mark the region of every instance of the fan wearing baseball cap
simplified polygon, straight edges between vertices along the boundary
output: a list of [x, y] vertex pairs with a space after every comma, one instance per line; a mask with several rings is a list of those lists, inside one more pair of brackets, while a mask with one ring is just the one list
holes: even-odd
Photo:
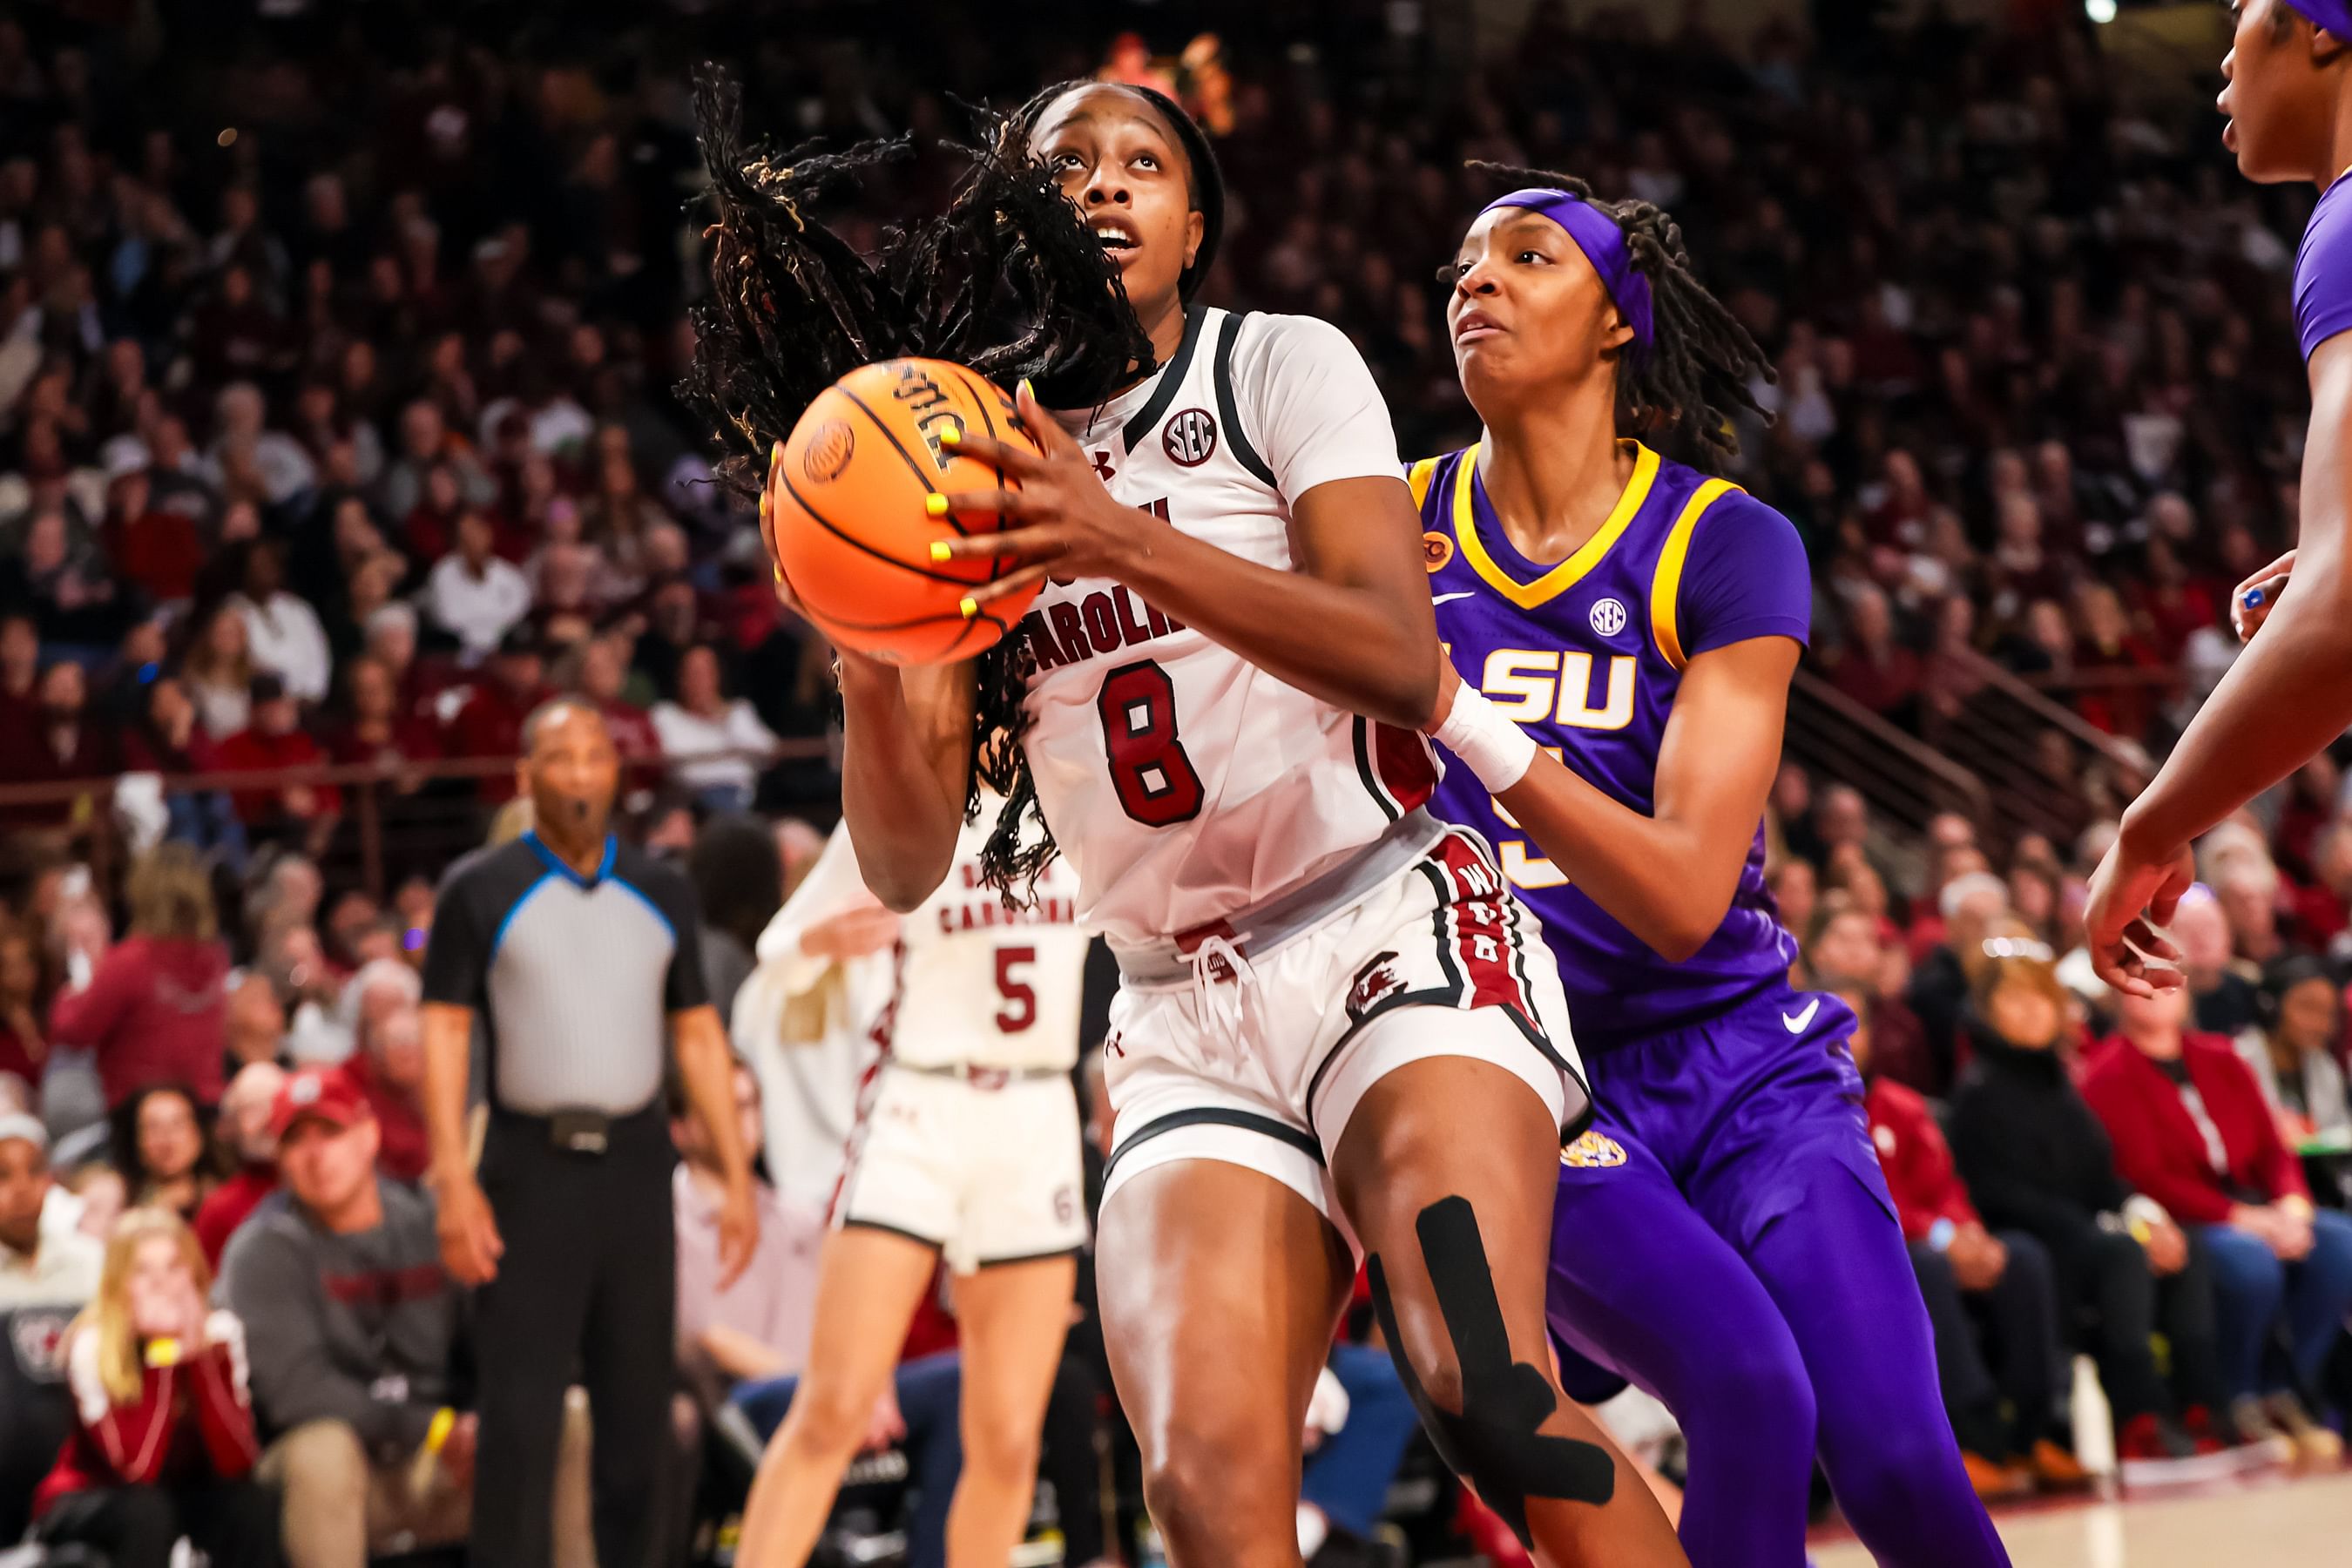
[[0, 1115], [0, 1310], [28, 1305], [83, 1306], [97, 1291], [100, 1263], [100, 1244], [68, 1226], [44, 1225], [44, 1213], [52, 1185], [49, 1140], [41, 1121], [28, 1114]]
[[2352, 4], [2345, 0], [2232, 0], [2234, 31], [2217, 107], [2229, 119], [2222, 136], [2247, 177], [2264, 184], [2310, 182], [2322, 192], [2296, 256], [2293, 300], [2313, 406], [2302, 462], [2298, 546], [2241, 584], [2233, 595], [2232, 620], [2248, 648], [2181, 736], [2158, 776], [2125, 813], [2117, 837], [2094, 878], [2084, 921], [2094, 966], [2105, 983], [2139, 998], [2182, 983], [2178, 951], [2159, 934], [2194, 879], [2189, 842], [2301, 766], [2352, 725], [2352, 618], [2342, 608], [2352, 594]]
[[[458, 1290], [442, 1268], [430, 1201], [376, 1171], [379, 1129], [362, 1089], [339, 1068], [309, 1068], [287, 1077], [268, 1111], [283, 1185], [229, 1241], [221, 1269], [220, 1296], [247, 1325], [253, 1405], [267, 1447], [261, 1473], [284, 1490], [284, 1547], [291, 1568], [356, 1568], [404, 1536], [428, 1547], [462, 1542], [470, 1531], [475, 1418], [451, 1371], [462, 1318]], [[587, 1552], [585, 1518], [577, 1521], [557, 1562], [583, 1562]], [[584, 1491], [585, 1439], [567, 1442], [562, 1463], [581, 1466]]]

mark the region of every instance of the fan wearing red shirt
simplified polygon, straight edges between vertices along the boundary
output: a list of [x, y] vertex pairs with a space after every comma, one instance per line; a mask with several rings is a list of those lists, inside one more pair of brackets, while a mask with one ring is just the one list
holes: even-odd
[[[2040, 1483], [2059, 1488], [2083, 1485], [2089, 1474], [2049, 1433], [2059, 1388], [2059, 1326], [2052, 1260], [2036, 1238], [2020, 1230], [1995, 1236], [1982, 1223], [1958, 1173], [1948, 1145], [1927, 1102], [1917, 1091], [1873, 1071], [1869, 997], [1858, 990], [1842, 996], [1863, 1022], [1848, 1042], [1866, 1084], [1865, 1106], [1872, 1135], [1930, 1317], [1944, 1400], [1972, 1483], [1981, 1497], [2018, 1495]], [[2002, 1353], [1992, 1366], [1963, 1298], [1972, 1298], [1987, 1311]]]
[[[535, 636], [524, 626], [508, 631], [482, 674], [470, 684], [446, 731], [448, 753], [456, 757], [512, 761], [521, 753], [523, 723], [540, 704], [552, 695], [544, 686], [544, 661]], [[518, 786], [511, 768], [482, 776], [477, 783], [480, 800], [499, 805], [514, 797]]]
[[[297, 705], [278, 677], [267, 671], [252, 678], [249, 726], [220, 742], [219, 767], [231, 773], [263, 773], [324, 765], [331, 760], [319, 743], [301, 728]], [[256, 829], [277, 827], [301, 836], [315, 857], [331, 833], [341, 810], [341, 793], [331, 784], [296, 784], [274, 788], [233, 791], [234, 806], [241, 819]]]
[[190, 599], [205, 559], [205, 546], [194, 522], [184, 511], [152, 506], [152, 485], [145, 468], [134, 468], [115, 476], [109, 484], [106, 510], [100, 531], [106, 556], [117, 576], [137, 584], [151, 600], [165, 604]]
[[[2123, 1176], [2198, 1234], [2213, 1259], [2225, 1381], [2233, 1422], [2243, 1431], [2283, 1430], [2309, 1458], [2330, 1462], [2342, 1453], [2341, 1440], [2313, 1419], [2294, 1390], [2315, 1390], [2352, 1306], [2352, 1219], [2336, 1211], [2314, 1209], [2296, 1155], [2285, 1147], [2253, 1075], [2224, 1038], [2184, 1032], [2188, 991], [2177, 986], [2148, 996], [2118, 994], [2119, 1037], [2100, 1045], [2086, 1062], [2082, 1094], [2109, 1131]], [[2291, 1358], [2268, 1354], [2282, 1326], [2292, 1347]]]
[[579, 678], [580, 693], [594, 703], [602, 714], [625, 766], [624, 791], [628, 796], [657, 788], [663, 748], [649, 712], [622, 696], [629, 671], [624, 642], [614, 637], [593, 638], [582, 649]]
[[[41, 671], [34, 691], [34, 702], [0, 749], [0, 784], [52, 784], [102, 778], [119, 767], [110, 726], [94, 723], [89, 717], [88, 680], [80, 665], [60, 659]], [[95, 810], [94, 797], [86, 794], [42, 804], [14, 806], [0, 812], [0, 821], [15, 826], [64, 827], [79, 831], [88, 826]]]
[[372, 653], [362, 653], [344, 662], [349, 719], [329, 741], [329, 752], [338, 763], [377, 765], [394, 773], [393, 787], [403, 795], [411, 794], [422, 784], [422, 777], [402, 766], [436, 760], [442, 753], [441, 736], [423, 714], [402, 709], [399, 679], [390, 663]]
[[240, 1068], [223, 1093], [217, 1133], [236, 1156], [239, 1166], [234, 1174], [205, 1194], [194, 1216], [193, 1228], [207, 1265], [216, 1269], [230, 1237], [263, 1202], [278, 1190], [277, 1140], [269, 1131], [270, 1110], [288, 1075], [276, 1062], [253, 1062]]
[[226, 1016], [227, 947], [218, 940], [209, 870], [198, 852], [184, 843], [166, 841], [142, 856], [131, 871], [127, 890], [131, 913], [129, 937], [92, 956], [95, 966], [86, 985], [58, 994], [51, 1006], [51, 1033], [54, 1044], [92, 1049], [110, 1112], [120, 1111], [140, 1089], [155, 1083], [185, 1084], [205, 1108], [216, 1105], [222, 1091]]
[[138, 1209], [121, 1216], [108, 1242], [98, 1298], [68, 1331], [64, 1354], [76, 1425], [33, 1499], [37, 1539], [47, 1544], [96, 1546], [116, 1568], [167, 1568], [179, 1540], [189, 1537], [215, 1568], [275, 1568], [279, 1562], [278, 1494], [252, 1479], [259, 1451], [247, 1379], [243, 1328], [235, 1315], [206, 1307], [211, 1275], [187, 1226], [163, 1210]]

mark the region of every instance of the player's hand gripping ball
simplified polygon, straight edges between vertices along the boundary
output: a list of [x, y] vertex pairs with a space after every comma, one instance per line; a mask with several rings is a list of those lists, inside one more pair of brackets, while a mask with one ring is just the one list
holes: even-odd
[[1007, 521], [1003, 511], [950, 511], [943, 498], [958, 491], [1018, 491], [1019, 481], [1002, 468], [956, 450], [965, 435], [1033, 447], [1008, 394], [962, 366], [933, 360], [901, 359], [861, 366], [819, 395], [773, 452], [761, 507], [762, 528], [780, 578], [808, 618], [838, 646], [888, 664], [919, 665], [969, 658], [992, 645], [1019, 621], [1038, 591], [1038, 584], [981, 602], [971, 595], [1013, 568], [1010, 558], [992, 554], [960, 558], [936, 547], [995, 532]]

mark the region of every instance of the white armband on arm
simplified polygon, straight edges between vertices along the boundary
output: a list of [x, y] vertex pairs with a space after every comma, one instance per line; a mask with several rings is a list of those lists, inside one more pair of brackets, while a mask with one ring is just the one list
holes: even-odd
[[1470, 768], [1490, 793], [1497, 795], [1521, 781], [1538, 750], [1530, 735], [1494, 706], [1484, 694], [1465, 682], [1457, 688], [1446, 720], [1433, 736]]

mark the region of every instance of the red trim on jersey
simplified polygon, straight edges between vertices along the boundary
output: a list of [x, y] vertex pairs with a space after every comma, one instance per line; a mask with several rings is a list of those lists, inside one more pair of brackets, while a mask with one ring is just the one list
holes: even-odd
[[1450, 911], [1457, 957], [1470, 988], [1468, 1006], [1510, 1005], [1530, 1019], [1534, 1015], [1530, 1001], [1512, 965], [1515, 934], [1503, 876], [1471, 840], [1457, 832], [1444, 837], [1433, 851], [1455, 896]]
[[839, 1220], [841, 1205], [859, 1158], [875, 1103], [878, 1100], [880, 1077], [891, 1058], [896, 1013], [903, 997], [905, 985], [906, 948], [902, 939], [894, 948], [894, 987], [890, 997], [868, 1032], [876, 1051], [859, 1076], [855, 1094], [853, 1121], [844, 1144], [842, 1163], [827, 1203], [826, 1222], [829, 1227]]
[[1213, 938], [1222, 938], [1230, 942], [1236, 941], [1240, 933], [1227, 920], [1218, 919], [1177, 933], [1171, 940], [1181, 956], [1190, 959], [1204, 942]]
[[1370, 747], [1375, 774], [1379, 783], [1404, 814], [1423, 806], [1433, 797], [1438, 780], [1434, 759], [1428, 741], [1421, 734], [1385, 724], [1373, 724]]

